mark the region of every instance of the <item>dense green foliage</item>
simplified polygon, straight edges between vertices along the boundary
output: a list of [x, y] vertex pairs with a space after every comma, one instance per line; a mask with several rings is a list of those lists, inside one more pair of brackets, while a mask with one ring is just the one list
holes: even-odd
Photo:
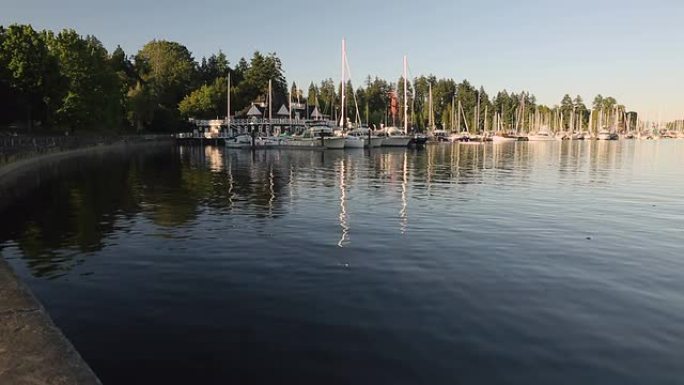
[[184, 118], [214, 119], [225, 117], [227, 106], [226, 96], [227, 82], [226, 78], [219, 77], [211, 84], [204, 84], [197, 89], [193, 91], [182, 100], [179, 104], [179, 111]]
[[5, 29], [0, 26], [0, 92], [7, 104], [3, 103], [0, 119], [0, 123], [6, 123], [23, 118], [29, 122], [35, 120], [44, 121], [49, 120], [56, 107], [61, 81], [56, 58], [49, 52], [44, 36], [34, 30], [31, 26], [21, 25], [13, 25]]
[[61, 88], [55, 91], [60, 96], [55, 113], [55, 123], [60, 126], [75, 129], [84, 129], [92, 127], [121, 127], [123, 117], [122, 110], [122, 93], [121, 80], [111, 65], [109, 56], [106, 50], [98, 40], [92, 36], [82, 37], [72, 30], [64, 30], [58, 34], [46, 33], [45, 38], [50, 54], [57, 60], [62, 79]]
[[[88, 131], [102, 130], [157, 131], [174, 131], [182, 128], [187, 118], [223, 118], [227, 112], [227, 83], [230, 76], [231, 114], [243, 114], [252, 103], [265, 103], [268, 99], [269, 80], [272, 86], [273, 110], [288, 102], [288, 95], [300, 102], [317, 107], [320, 112], [332, 119], [340, 119], [340, 83], [330, 79], [310, 84], [307, 90], [301, 90], [294, 83], [289, 91], [281, 61], [275, 53], [263, 54], [257, 51], [249, 60], [241, 57], [232, 69], [227, 56], [221, 51], [197, 62], [187, 47], [175, 41], [153, 40], [129, 57], [119, 46], [110, 54], [94, 36], [82, 36], [70, 29], [55, 34], [49, 31], [38, 32], [28, 25], [12, 25], [6, 28], [0, 27], [0, 97], [7, 101], [0, 106], [0, 126], [21, 123], [28, 129], [38, 125], [46, 129]], [[611, 116], [621, 114], [636, 123], [636, 113], [628, 113], [614, 98], [598, 95], [588, 108], [580, 96], [565, 95], [557, 106], [537, 105], [535, 96], [526, 91], [514, 93], [503, 90], [491, 95], [465, 80], [439, 79], [432, 75], [416, 77], [408, 82], [409, 126], [417, 130], [440, 128], [451, 130], [513, 129], [544, 125], [562, 129], [587, 127], [591, 117], [593, 125], [610, 123]], [[369, 76], [359, 88], [347, 82], [345, 115], [348, 121], [376, 125], [403, 125], [403, 78], [393, 82]]]

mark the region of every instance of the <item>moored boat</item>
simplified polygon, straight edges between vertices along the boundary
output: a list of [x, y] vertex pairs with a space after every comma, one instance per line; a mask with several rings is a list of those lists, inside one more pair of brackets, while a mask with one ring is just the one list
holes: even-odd
[[449, 134], [444, 130], [434, 130], [431, 137], [432, 141], [439, 142], [445, 142], [449, 141]]
[[409, 145], [417, 147], [421, 147], [425, 145], [428, 141], [428, 136], [424, 134], [420, 133], [415, 133], [417, 134], [414, 134], [409, 143]]
[[228, 148], [252, 148], [252, 137], [246, 134], [227, 138], [224, 139], [225, 147]]
[[572, 138], [572, 134], [567, 132], [557, 132], [555, 136], [556, 140], [571, 140]]
[[252, 137], [248, 134], [243, 134], [237, 136], [224, 139], [224, 143], [226, 148], [238, 149], [257, 148], [268, 148], [275, 147], [279, 146], [282, 142], [277, 139], [265, 137], [254, 137], [254, 143], [252, 143]]
[[361, 137], [357, 136], [349, 135], [344, 136], [345, 141], [344, 148], [364, 148], [365, 144], [365, 139]]
[[518, 137], [516, 135], [512, 135], [504, 132], [497, 132], [491, 137], [493, 142], [495, 143], [510, 142], [518, 141]]
[[539, 132], [532, 134], [528, 135], [528, 140], [531, 141], [555, 141], [556, 139], [554, 135], [551, 132], [547, 131], [539, 131]]
[[407, 147], [411, 140], [410, 136], [403, 134], [402, 130], [395, 127], [389, 127], [384, 130], [383, 134], [383, 138], [382, 147]]
[[601, 140], [616, 140], [619, 138], [617, 133], [612, 132], [607, 130], [601, 130], [597, 135], [596, 139]]
[[326, 125], [320, 124], [308, 127], [301, 135], [293, 135], [284, 143], [280, 145], [284, 147], [303, 148], [334, 149], [345, 149], [345, 137], [339, 136], [335, 136], [332, 129]]
[[359, 137], [364, 139], [364, 147], [369, 148], [376, 148], [381, 146], [385, 138], [376, 135], [367, 127], [359, 127], [348, 132], [346, 136], [352, 136]]
[[452, 133], [449, 137], [449, 141], [452, 142], [466, 142], [470, 141], [471, 137], [469, 133], [466, 131], [462, 131], [464, 132], [456, 133]]

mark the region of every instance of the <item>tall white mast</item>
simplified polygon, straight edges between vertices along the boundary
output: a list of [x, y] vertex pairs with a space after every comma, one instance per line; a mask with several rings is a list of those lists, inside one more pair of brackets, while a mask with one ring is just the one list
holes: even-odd
[[269, 129], [268, 135], [271, 135], [272, 133], [273, 128], [272, 123], [272, 81], [273, 80], [269, 79], [268, 88], [268, 121], [269, 119], [268, 126], [268, 131]]
[[428, 103], [429, 110], [428, 123], [429, 126], [428, 129], [431, 132], [435, 131], [434, 130], [434, 121], [433, 106], [432, 93], [432, 89], [431, 82], [429, 82]]
[[340, 125], [343, 129], [346, 127], [345, 104], [346, 91], [345, 88], [345, 60], [346, 52], [345, 39], [342, 39], [342, 54], [341, 65], [342, 69], [341, 74], [341, 115]]
[[268, 114], [269, 122], [271, 121], [272, 117], [272, 80], [269, 79], [268, 88]]
[[227, 82], [227, 111], [226, 120], [229, 125], [230, 123], [230, 102], [231, 102], [230, 98], [230, 94], [231, 78], [230, 73], [228, 73]]
[[[291, 119], [292, 119], [292, 90], [288, 90], [288, 120]], [[296, 88], [295, 91], [296, 93]]]
[[475, 128], [475, 132], [478, 133], [480, 128], [480, 121], [479, 123], [480, 118], [481, 98], [481, 94], [479, 89], [477, 92], [478, 97], [477, 98], [477, 108], [475, 114], [475, 122], [474, 126]]
[[451, 108], [450, 125], [450, 129], [453, 133], [454, 130], [455, 120], [455, 115], [454, 111], [455, 105], [455, 99], [452, 95]]
[[404, 93], [404, 134], [406, 135], [408, 132], [408, 112], [407, 89], [407, 57], [408, 56], [404, 55], [403, 60], [403, 71]]

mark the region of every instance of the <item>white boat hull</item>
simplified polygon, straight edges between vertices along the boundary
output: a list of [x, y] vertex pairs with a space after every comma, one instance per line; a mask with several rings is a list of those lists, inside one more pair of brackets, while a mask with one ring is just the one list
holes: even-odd
[[264, 148], [277, 147], [280, 142], [276, 140], [269, 138], [258, 137], [254, 138], [254, 144], [252, 147], [252, 138], [248, 136], [240, 136], [236, 138], [225, 139], [225, 147], [233, 149], [258, 148]]
[[382, 146], [385, 147], [407, 147], [411, 139], [410, 137], [406, 136], [390, 136], [388, 137], [384, 137], [382, 142]]
[[323, 139], [324, 143], [324, 147], [327, 149], [344, 149], [345, 147], [346, 142], [346, 138], [342, 137], [324, 137]]
[[345, 143], [344, 148], [364, 148], [366, 140], [359, 137], [349, 136], [345, 138]]
[[529, 135], [528, 138], [529, 141], [556, 141], [556, 138], [552, 136], [534, 135]]
[[249, 143], [245, 143], [229, 141], [226, 141], [225, 146], [227, 148], [237, 149], [244, 148], [250, 148], [251, 146], [251, 144]]
[[322, 149], [326, 148], [322, 144], [320, 138], [292, 138], [285, 142], [281, 147], [292, 148], [315, 149]]
[[509, 142], [513, 142], [517, 141], [517, 138], [494, 135], [493, 137], [492, 135], [492, 142], [498, 143]]
[[[382, 146], [384, 141], [384, 138], [376, 136], [371, 136], [370, 142], [370, 146], [369, 147], [367, 142], [366, 145], [366, 147], [377, 148]], [[368, 142], [368, 140], [365, 141]]]

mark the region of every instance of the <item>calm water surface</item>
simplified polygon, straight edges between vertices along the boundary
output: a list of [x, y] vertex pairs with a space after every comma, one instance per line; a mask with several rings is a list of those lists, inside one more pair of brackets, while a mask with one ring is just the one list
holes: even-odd
[[662, 141], [517, 143], [477, 145], [431, 146], [424, 150], [233, 152], [213, 147], [181, 147], [97, 157], [63, 166], [60, 177], [46, 182], [0, 215], [0, 250], [49, 310], [51, 315], [106, 384], [194, 383], [429, 384], [484, 383], [511, 384], [676, 384], [684, 379], [684, 141]]

